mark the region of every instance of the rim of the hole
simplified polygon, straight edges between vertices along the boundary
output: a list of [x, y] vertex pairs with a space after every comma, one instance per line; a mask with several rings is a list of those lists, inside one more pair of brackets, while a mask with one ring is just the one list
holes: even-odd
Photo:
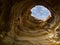
[[[49, 10], [50, 9], [43, 5], [35, 5], [35, 6], [33, 6], [30, 10], [31, 11], [31, 16], [33, 16], [36, 19], [38, 20], [41, 20], [41, 21], [46, 21], [51, 18], [50, 17], [52, 17], [52, 14], [51, 11]], [[39, 18], [38, 17], [36, 17], [36, 15], [32, 14], [34, 10], [34, 8], [41, 7], [41, 8], [44, 8], [47, 12], [44, 12], [44, 10], [43, 11], [44, 13], [42, 15], [45, 16], [43, 15], [44, 13], [48, 13], [48, 15], [46, 14], [47, 16], [43, 18], [42, 17]], [[35, 9], [36, 11], [37, 9]], [[41, 11], [41, 10], [40, 11]], [[39, 16], [39, 15], [38, 16]], [[48, 18], [49, 17], [49, 18]]]

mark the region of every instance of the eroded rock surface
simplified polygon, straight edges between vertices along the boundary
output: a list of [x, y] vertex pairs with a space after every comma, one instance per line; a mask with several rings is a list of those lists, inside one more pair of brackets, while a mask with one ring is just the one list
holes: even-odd
[[[0, 45], [60, 45], [60, 1], [58, 0], [59, 1], [53, 0], [0, 0], [0, 8], [1, 6], [0, 11]], [[31, 16], [31, 14], [30, 9], [36, 5], [42, 5], [48, 8], [51, 12], [52, 17], [46, 21], [44, 21], [38, 20]]]

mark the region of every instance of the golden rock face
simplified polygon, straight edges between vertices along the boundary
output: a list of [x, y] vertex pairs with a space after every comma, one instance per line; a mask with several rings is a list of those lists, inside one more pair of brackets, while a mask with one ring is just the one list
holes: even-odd
[[[6, 26], [8, 26], [4, 28], [4, 29], [8, 27], [9, 24], [10, 29], [8, 28], [10, 31], [6, 32], [3, 32], [3, 30], [0, 36], [0, 37], [4, 39], [0, 42], [3, 42], [0, 44], [5, 43], [2, 45], [6, 44], [7, 45], [59, 45], [60, 43], [60, 31], [59, 33], [60, 29], [60, 17], [59, 13], [60, 15], [59, 9], [56, 9], [60, 7], [58, 4], [54, 4], [57, 2], [50, 0], [52, 1], [44, 0], [24, 0], [26, 1], [22, 0], [23, 1], [16, 1], [16, 3], [13, 3], [15, 4], [11, 6], [11, 10], [9, 14], [11, 14], [6, 17], [9, 17], [9, 21], [8, 21]], [[35, 19], [32, 15], [31, 17], [31, 13], [30, 9], [36, 5], [42, 5], [46, 7], [50, 10], [51, 14], [51, 16], [48, 20], [44, 21]], [[3, 15], [2, 17], [2, 21], [4, 19]], [[8, 3], [7, 3], [8, 5], [10, 4]], [[6, 25], [6, 20], [5, 23]], [[51, 3], [52, 2], [54, 3]]]

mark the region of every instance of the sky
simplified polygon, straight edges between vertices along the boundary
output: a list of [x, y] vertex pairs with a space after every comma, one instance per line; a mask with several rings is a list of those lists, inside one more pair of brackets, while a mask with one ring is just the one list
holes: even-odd
[[44, 21], [44, 19], [45, 19], [50, 15], [52, 14], [50, 12], [46, 7], [39, 5], [36, 6], [31, 9], [31, 16], [36, 17], [34, 18], [40, 19]]

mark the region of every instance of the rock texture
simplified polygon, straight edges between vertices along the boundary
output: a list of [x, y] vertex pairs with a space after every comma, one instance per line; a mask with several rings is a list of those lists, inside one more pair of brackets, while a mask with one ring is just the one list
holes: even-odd
[[[60, 45], [60, 1], [58, 0], [0, 0], [0, 45]], [[36, 5], [42, 5], [48, 8], [51, 12], [52, 17], [46, 21], [45, 22], [40, 20], [38, 20], [31, 16], [31, 14], [30, 9]]]

